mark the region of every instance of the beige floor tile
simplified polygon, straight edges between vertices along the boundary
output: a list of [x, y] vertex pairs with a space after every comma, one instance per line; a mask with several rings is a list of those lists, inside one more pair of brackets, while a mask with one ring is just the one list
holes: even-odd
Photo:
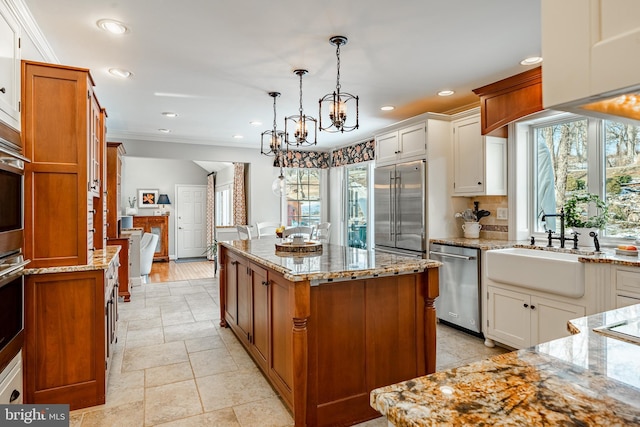
[[225, 344], [221, 337], [217, 334], [205, 337], [202, 337], [185, 340], [185, 344], [188, 352], [190, 353], [218, 348], [225, 348]]
[[193, 417], [185, 418], [167, 423], [159, 424], [157, 426], [166, 427], [241, 427], [232, 408], [226, 408], [217, 411], [204, 413]]
[[106, 408], [115, 407], [134, 402], [140, 402], [144, 401], [144, 371], [132, 371], [124, 373], [111, 373], [109, 377], [107, 391], [105, 406]]
[[198, 285], [193, 286], [175, 287], [170, 288], [171, 295], [176, 295], [197, 294], [204, 293], [206, 292], [204, 287], [199, 285]]
[[131, 330], [127, 331], [125, 348], [143, 347], [144, 346], [155, 345], [164, 343], [164, 333], [162, 327], [158, 327], [154, 328], [135, 330]]
[[188, 361], [188, 356], [183, 341], [174, 342], [135, 348], [125, 349], [122, 367], [122, 372], [145, 369], [159, 366], [163, 366]]
[[82, 420], [84, 413], [83, 411], [73, 411], [70, 413], [69, 422], [69, 427], [80, 427], [82, 422]]
[[144, 416], [146, 425], [152, 425], [184, 418], [202, 413], [202, 408], [194, 380], [190, 380], [154, 387], [146, 388], [144, 407]]
[[189, 310], [185, 311], [169, 311], [162, 309], [161, 310], [162, 323], [164, 326], [179, 325], [177, 324], [191, 323], [195, 322], [195, 318]]
[[220, 319], [220, 315], [219, 311], [215, 311], [210, 308], [206, 309], [192, 310], [192, 314], [193, 316], [196, 321], [213, 320], [215, 321]]
[[193, 371], [190, 362], [183, 362], [181, 363], [151, 368], [145, 370], [145, 387], [153, 387], [192, 379], [194, 378]]
[[136, 320], [159, 318], [160, 316], [160, 307], [148, 307], [146, 308], [127, 310], [119, 309], [119, 319], [127, 321]]
[[180, 341], [184, 340], [215, 335], [217, 334], [217, 332], [212, 321], [204, 321], [178, 325], [165, 326], [164, 329], [165, 342]]
[[257, 370], [242, 370], [213, 375], [205, 377], [195, 378], [205, 412], [243, 404], [276, 396], [260, 372]]
[[293, 419], [288, 411], [277, 397], [274, 397], [232, 407], [235, 413], [239, 423], [243, 427], [252, 427], [256, 426], [267, 427], [293, 426], [294, 422]]
[[189, 356], [195, 377], [197, 378], [220, 373], [238, 370], [238, 366], [226, 348], [218, 348], [192, 353], [190, 353]]
[[152, 307], [161, 306], [165, 307], [170, 308], [178, 306], [186, 305], [186, 301], [182, 295], [169, 295], [167, 296], [147, 296], [145, 302], [146, 300], [146, 307]]
[[127, 322], [128, 324], [127, 330], [129, 331], [162, 327], [162, 321], [161, 317], [156, 317], [149, 319], [131, 320]]
[[81, 426], [84, 427], [139, 427], [144, 424], [143, 413], [143, 402], [139, 401], [113, 407], [107, 407], [84, 413]]

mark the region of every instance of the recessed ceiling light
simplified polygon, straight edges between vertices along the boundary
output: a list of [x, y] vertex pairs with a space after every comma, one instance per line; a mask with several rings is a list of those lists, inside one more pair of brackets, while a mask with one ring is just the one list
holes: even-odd
[[241, 139], [244, 137], [241, 135], [236, 135], [238, 134], [232, 136], [234, 137], [232, 138], [237, 139]]
[[394, 108], [396, 107], [388, 105], [390, 106], [384, 106], [380, 108], [383, 111], [390, 111], [396, 109]]
[[125, 69], [117, 68], [112, 68], [108, 69], [109, 73], [117, 77], [122, 78], [128, 78], [132, 76], [131, 72]]
[[250, 125], [254, 126], [258, 126], [262, 125], [262, 122], [260, 121], [252, 121], [251, 120]]
[[163, 116], [173, 118], [178, 117], [178, 114], [174, 112], [163, 112], [162, 114]]
[[438, 95], [444, 97], [453, 95], [455, 92], [451, 90], [443, 90], [439, 92], [438, 91]]
[[159, 128], [161, 129], [158, 129], [159, 132], [165, 133], [169, 133], [172, 131], [169, 129]]
[[534, 56], [535, 57], [530, 57], [526, 58], [519, 63], [522, 65], [534, 65], [539, 63], [542, 62], [543, 58], [542, 57]]
[[125, 25], [118, 21], [110, 19], [102, 19], [97, 22], [98, 27], [104, 30], [113, 34], [122, 34], [127, 33], [128, 29]]

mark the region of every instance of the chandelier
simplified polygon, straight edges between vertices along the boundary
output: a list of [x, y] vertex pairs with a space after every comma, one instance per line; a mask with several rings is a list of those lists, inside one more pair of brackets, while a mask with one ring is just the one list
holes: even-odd
[[[359, 128], [359, 97], [345, 92], [341, 92], [340, 75], [340, 47], [346, 44], [348, 40], [346, 36], [332, 36], [329, 40], [332, 45], [336, 46], [337, 66], [336, 88], [334, 92], [326, 95], [319, 100], [319, 109], [320, 131], [325, 131], [334, 133], [339, 132], [352, 131]], [[347, 103], [355, 99], [355, 124], [347, 125]], [[326, 105], [325, 111], [328, 109], [329, 124], [323, 128], [323, 104]], [[353, 105], [352, 101], [349, 105]]]
[[[300, 80], [300, 95], [299, 114], [291, 116], [285, 118], [285, 143], [289, 146], [308, 146], [317, 144], [317, 120], [314, 118], [303, 113], [302, 100], [302, 76], [308, 72], [307, 70], [301, 69], [294, 70], [294, 74], [298, 75]], [[288, 126], [289, 122], [295, 129], [292, 140], [289, 136]], [[308, 140], [309, 131], [312, 126], [313, 130], [313, 140], [312, 142]]]
[[271, 92], [267, 93], [273, 98], [273, 128], [262, 133], [261, 136], [261, 154], [268, 156], [277, 156], [278, 152], [281, 148], [282, 141], [284, 136], [284, 132], [277, 130], [276, 115], [276, 99], [280, 96], [280, 92]]

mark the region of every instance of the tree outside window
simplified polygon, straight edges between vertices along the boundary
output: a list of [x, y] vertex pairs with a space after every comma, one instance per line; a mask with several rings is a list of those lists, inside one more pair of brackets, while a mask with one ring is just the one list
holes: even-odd
[[285, 170], [287, 206], [287, 225], [292, 226], [304, 225], [309, 226], [319, 224], [321, 217], [320, 178], [320, 169], [306, 169], [289, 169]]

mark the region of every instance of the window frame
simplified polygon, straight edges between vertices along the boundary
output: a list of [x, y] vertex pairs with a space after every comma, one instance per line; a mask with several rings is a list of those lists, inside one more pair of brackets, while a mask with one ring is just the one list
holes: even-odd
[[[214, 196], [215, 200], [215, 227], [226, 227], [233, 226], [233, 185], [234, 184], [230, 183], [215, 186]], [[223, 209], [218, 202], [219, 200], [219, 194], [223, 193], [228, 190], [228, 196], [226, 197], [229, 220], [229, 224], [225, 224], [223, 225], [219, 223], [220, 218], [219, 212]], [[220, 196], [221, 199], [224, 196]]]
[[[285, 192], [281, 199], [282, 213], [281, 222], [288, 226], [288, 221], [289, 217], [288, 212], [288, 203], [290, 200], [288, 197], [288, 190], [286, 182], [288, 174], [292, 171], [296, 171], [317, 170], [319, 173], [319, 179], [318, 183], [319, 197], [317, 201], [320, 206], [320, 214], [318, 223], [327, 221], [328, 213], [328, 205], [329, 201], [327, 195], [328, 180], [327, 175], [328, 177], [327, 169], [315, 168], [282, 168], [285, 176]], [[309, 225], [315, 225], [315, 222]], [[316, 200], [310, 200], [315, 202]]]

